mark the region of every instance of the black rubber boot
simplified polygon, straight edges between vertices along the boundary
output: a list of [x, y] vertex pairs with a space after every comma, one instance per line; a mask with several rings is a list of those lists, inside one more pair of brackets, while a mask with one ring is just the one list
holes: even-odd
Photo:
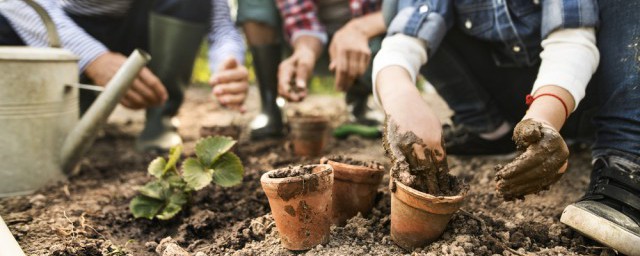
[[251, 47], [256, 76], [260, 92], [261, 102], [261, 113], [253, 119], [250, 124], [251, 134], [251, 139], [257, 140], [267, 138], [275, 138], [283, 136], [283, 124], [281, 111], [276, 101], [278, 95], [277, 90], [277, 80], [278, 67], [281, 57], [281, 44], [271, 44]]
[[184, 99], [184, 91], [190, 80], [194, 62], [204, 36], [208, 30], [208, 24], [188, 22], [171, 17], [152, 13], [150, 15], [149, 46], [152, 59], [149, 66], [153, 73], [162, 81], [168, 92], [168, 99], [163, 106], [147, 109], [145, 127], [136, 142], [136, 149], [140, 151], [168, 151], [171, 147], [182, 143], [182, 139], [177, 132], [177, 127], [171, 120], [177, 113]]
[[347, 107], [350, 113], [349, 118], [350, 122], [366, 126], [377, 127], [381, 126], [385, 116], [383, 114], [372, 109], [368, 104], [368, 100], [371, 93], [371, 86], [370, 79], [364, 78], [364, 76], [357, 79], [355, 83], [346, 94], [346, 99]]

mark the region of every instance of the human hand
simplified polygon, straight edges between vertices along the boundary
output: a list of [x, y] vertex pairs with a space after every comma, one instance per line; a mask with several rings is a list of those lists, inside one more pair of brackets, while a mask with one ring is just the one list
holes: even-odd
[[[120, 102], [125, 107], [133, 109], [140, 109], [163, 104], [167, 100], [168, 96], [166, 89], [160, 80], [145, 66], [140, 71], [125, 95]], [[105, 87], [127, 59], [124, 55], [113, 52], [109, 52], [101, 55], [88, 65], [85, 70], [85, 74], [97, 85]]]
[[278, 76], [278, 90], [279, 94], [288, 100], [294, 102], [298, 102], [304, 99], [307, 94], [307, 82], [312, 74], [315, 64], [316, 59], [315, 54], [312, 50], [305, 47], [300, 47], [295, 49], [293, 54], [279, 65]]
[[248, 79], [249, 73], [245, 66], [239, 65], [237, 61], [234, 57], [230, 57], [220, 64], [217, 72], [210, 79], [209, 83], [213, 88], [213, 94], [222, 106], [237, 110], [241, 112], [246, 112], [243, 104], [246, 98], [248, 90]]
[[336, 32], [329, 47], [330, 62], [329, 69], [334, 72], [336, 76], [335, 83], [336, 89], [342, 91], [347, 91], [353, 85], [355, 80], [366, 72], [371, 60], [371, 51], [368, 44], [369, 37], [361, 31], [353, 27], [355, 26], [346, 25]]
[[522, 153], [511, 162], [504, 166], [496, 166], [498, 172], [496, 176], [497, 185], [497, 189], [505, 200], [523, 199], [525, 195], [536, 193], [549, 188], [549, 186], [557, 182], [566, 170], [568, 162], [569, 152], [566, 144], [560, 134], [548, 124], [531, 119], [526, 119], [519, 122], [515, 128], [513, 138], [518, 148]]

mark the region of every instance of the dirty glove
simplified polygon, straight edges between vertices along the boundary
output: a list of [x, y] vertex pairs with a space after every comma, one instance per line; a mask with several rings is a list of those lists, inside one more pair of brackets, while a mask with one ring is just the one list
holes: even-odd
[[497, 173], [496, 178], [498, 192], [502, 195], [505, 200], [523, 199], [525, 195], [536, 193], [540, 191], [548, 189], [550, 185], [558, 181], [565, 171], [567, 167], [567, 161], [569, 154], [567, 146], [560, 134], [555, 129], [548, 125], [531, 119], [526, 119], [518, 123], [514, 130], [513, 139], [521, 152], [513, 161], [504, 166], [496, 166]]

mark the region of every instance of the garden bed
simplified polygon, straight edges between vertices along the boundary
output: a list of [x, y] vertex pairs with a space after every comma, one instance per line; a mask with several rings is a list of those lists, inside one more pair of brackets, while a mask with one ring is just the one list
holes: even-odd
[[[295, 157], [290, 143], [285, 140], [277, 141], [248, 142], [244, 133], [235, 149], [245, 165], [244, 183], [235, 187], [225, 188], [211, 185], [196, 193], [192, 204], [170, 221], [134, 219], [128, 208], [129, 202], [136, 194], [136, 188], [152, 179], [146, 172], [146, 166], [156, 155], [136, 153], [133, 149], [134, 140], [142, 125], [142, 114], [119, 110], [104, 130], [89, 153], [84, 159], [79, 173], [64, 183], [52, 185], [29, 196], [0, 199], [0, 213], [24, 250], [29, 255], [160, 255], [155, 251], [163, 238], [170, 237], [159, 249], [166, 249], [168, 241], [195, 255], [216, 255], [220, 254], [241, 255], [286, 255], [292, 253], [281, 247], [267, 199], [260, 186], [260, 177], [265, 171], [296, 164], [314, 164], [319, 162], [320, 157], [309, 158]], [[526, 201], [505, 202], [495, 193], [494, 166], [508, 160], [485, 157], [465, 158], [449, 157], [451, 172], [469, 185], [470, 189], [461, 211], [455, 214], [441, 239], [427, 247], [414, 251], [419, 254], [442, 255], [493, 255], [530, 255], [613, 254], [610, 249], [602, 248], [560, 223], [559, 218], [565, 206], [583, 195], [591, 168], [589, 151], [573, 151], [567, 173], [554, 187], [538, 196], [527, 197]], [[310, 255], [355, 255], [406, 254], [401, 248], [393, 244], [389, 235], [390, 194], [388, 188], [388, 174], [384, 176], [371, 216], [354, 216], [345, 227], [332, 227], [330, 242], [305, 252]], [[240, 116], [226, 110], [219, 110], [201, 87], [188, 90], [186, 103], [180, 114], [181, 125], [180, 132], [185, 138], [185, 153], [191, 155], [202, 125], [223, 125], [246, 122], [251, 118], [250, 114]], [[369, 140], [351, 137], [344, 140], [331, 140], [324, 149], [324, 155], [343, 155], [378, 161], [389, 167], [389, 161], [384, 155], [381, 140]], [[344, 104], [339, 96], [314, 96], [302, 104], [289, 107], [304, 109], [322, 110], [337, 122], [344, 120]], [[250, 113], [256, 113], [258, 102], [249, 104]], [[256, 91], [252, 91], [250, 101], [257, 101]], [[441, 106], [436, 100], [430, 100], [436, 107]]]

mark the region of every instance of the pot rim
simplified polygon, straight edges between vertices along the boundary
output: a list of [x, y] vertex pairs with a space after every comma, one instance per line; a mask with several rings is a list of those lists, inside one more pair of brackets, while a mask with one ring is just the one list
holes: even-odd
[[[397, 189], [392, 193], [397, 199], [414, 208], [420, 209], [438, 214], [452, 214], [460, 208], [466, 197], [468, 191], [464, 186], [457, 195], [451, 196], [436, 196], [419, 191], [391, 178], [391, 182], [395, 183]], [[438, 207], [435, 210], [434, 207]]]
[[317, 176], [317, 178], [330, 175], [333, 173], [333, 167], [327, 164], [307, 164], [309, 165], [302, 165], [306, 167], [309, 166], [313, 166], [314, 168], [311, 174], [303, 175], [292, 177], [276, 178], [272, 178], [268, 175], [276, 171], [287, 167], [280, 168], [268, 171], [261, 176], [260, 182], [264, 184], [274, 184], [272, 185], [280, 184], [295, 183], [305, 181], [304, 176], [310, 175]]
[[327, 158], [326, 163], [332, 166], [335, 166], [334, 171], [334, 179], [348, 181], [354, 183], [367, 183], [365, 184], [374, 183], [378, 185], [379, 181], [375, 182], [366, 182], [363, 180], [359, 182], [349, 178], [353, 176], [358, 177], [362, 177], [379, 176], [381, 179], [384, 174], [384, 167], [380, 166], [382, 168], [378, 169], [360, 165], [355, 165], [334, 161]]

